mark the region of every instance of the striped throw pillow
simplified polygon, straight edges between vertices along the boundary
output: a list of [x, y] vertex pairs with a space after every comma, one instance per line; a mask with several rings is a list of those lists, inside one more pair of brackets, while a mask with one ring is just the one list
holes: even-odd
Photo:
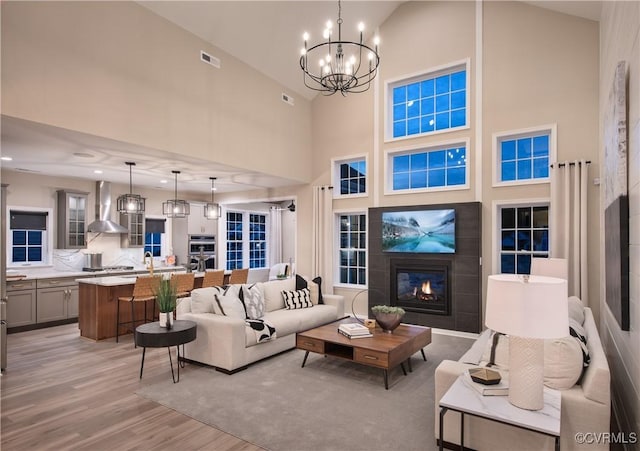
[[310, 292], [308, 288], [292, 291], [283, 290], [282, 293], [285, 305], [285, 308], [289, 310], [294, 309], [308, 308], [313, 306], [310, 295]]

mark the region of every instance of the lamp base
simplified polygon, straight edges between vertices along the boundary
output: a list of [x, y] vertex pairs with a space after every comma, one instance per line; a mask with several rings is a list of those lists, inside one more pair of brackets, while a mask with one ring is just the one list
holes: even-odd
[[511, 336], [509, 336], [509, 402], [517, 407], [528, 410], [540, 410], [543, 408], [544, 360], [544, 341], [540, 339], [533, 339]]

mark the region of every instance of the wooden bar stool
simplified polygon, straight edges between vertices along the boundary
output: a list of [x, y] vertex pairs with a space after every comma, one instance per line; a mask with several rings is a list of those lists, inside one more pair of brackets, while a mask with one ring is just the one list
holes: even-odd
[[229, 281], [230, 284], [243, 284], [247, 283], [249, 269], [247, 268], [245, 269], [236, 269], [232, 270]]
[[213, 271], [206, 271], [203, 278], [202, 285], [203, 288], [208, 287], [220, 286], [224, 285], [224, 270], [215, 270]]
[[176, 290], [176, 294], [177, 298], [188, 297], [193, 289], [194, 287], [194, 273], [171, 273], [171, 283], [175, 286]]
[[[131, 331], [135, 331], [135, 323], [142, 321], [142, 323], [155, 321], [155, 293], [159, 287], [160, 281], [162, 276], [137, 276], [132, 295], [127, 297], [119, 297], [117, 301], [116, 328], [116, 342], [119, 343], [119, 331], [121, 326], [131, 324]], [[131, 306], [131, 321], [120, 322], [120, 302], [128, 302]], [[135, 303], [144, 301], [145, 311], [143, 320], [135, 321]], [[147, 302], [152, 300], [152, 316], [150, 321], [147, 315]], [[135, 333], [134, 335], [134, 346], [135, 344]]]

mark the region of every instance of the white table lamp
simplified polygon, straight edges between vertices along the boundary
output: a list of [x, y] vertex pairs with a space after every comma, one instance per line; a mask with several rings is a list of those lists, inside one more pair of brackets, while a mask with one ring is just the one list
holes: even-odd
[[529, 410], [539, 410], [543, 408], [544, 346], [543, 339], [561, 338], [569, 335], [567, 281], [559, 278], [508, 274], [489, 275], [488, 283], [485, 322], [488, 328], [509, 335], [509, 400], [512, 405]]

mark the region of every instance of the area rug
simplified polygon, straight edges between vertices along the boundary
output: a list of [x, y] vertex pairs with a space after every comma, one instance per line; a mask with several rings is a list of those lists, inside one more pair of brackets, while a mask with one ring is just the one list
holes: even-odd
[[413, 371], [405, 377], [399, 367], [389, 372], [389, 390], [385, 390], [382, 370], [363, 366], [344, 360], [311, 353], [304, 368], [300, 368], [305, 351], [292, 350], [252, 365], [247, 369], [233, 375], [225, 375], [210, 368], [187, 364], [181, 372], [179, 383], [173, 384], [170, 379], [141, 388], [137, 394], [247, 441], [269, 450], [277, 451], [358, 450], [435, 450], [434, 421], [434, 370], [443, 359], [458, 359], [470, 346], [472, 341], [468, 339], [434, 334], [432, 343], [425, 348], [427, 359], [426, 363], [418, 351], [411, 359]]

